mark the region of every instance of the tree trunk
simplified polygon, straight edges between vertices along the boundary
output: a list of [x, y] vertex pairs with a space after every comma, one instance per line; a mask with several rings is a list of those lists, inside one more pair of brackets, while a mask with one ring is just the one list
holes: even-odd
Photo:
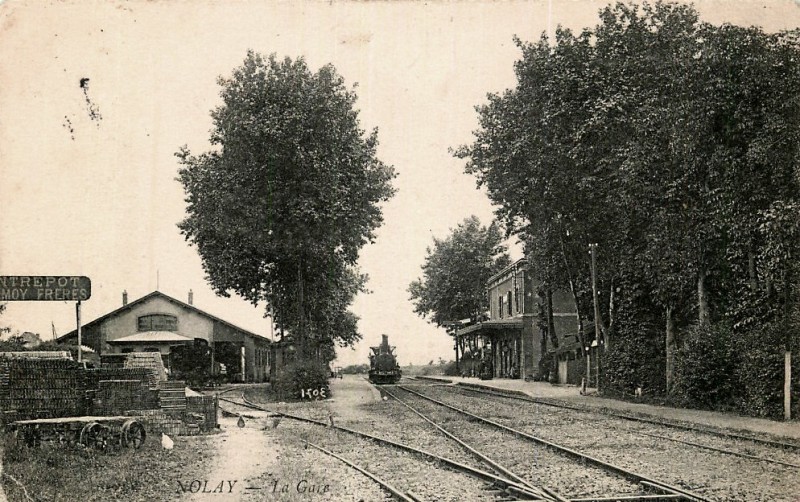
[[702, 266], [698, 274], [697, 286], [698, 304], [698, 321], [701, 326], [708, 326], [710, 323], [710, 315], [707, 292], [706, 289], [706, 270]]
[[547, 330], [547, 334], [554, 349], [558, 349], [559, 343], [555, 329], [553, 311], [552, 290], [548, 289], [546, 292], [546, 300]]
[[299, 259], [298, 266], [298, 304], [299, 328], [297, 348], [301, 360], [307, 360], [310, 354], [308, 343], [305, 323], [304, 302], [304, 290], [303, 267], [302, 258]]
[[672, 392], [674, 379], [674, 367], [676, 347], [675, 328], [672, 307], [667, 307], [666, 312], [666, 331], [665, 335], [666, 357], [666, 389], [668, 394]]
[[566, 253], [566, 247], [563, 238], [563, 234], [560, 234], [560, 241], [562, 253], [562, 257], [564, 261], [571, 293], [572, 293], [578, 320], [578, 336], [581, 343], [585, 348], [587, 345], [584, 337], [583, 328], [583, 317], [581, 314], [580, 307], [573, 275]]
[[607, 340], [607, 344], [611, 344], [611, 339], [613, 336], [615, 325], [616, 318], [615, 315], [615, 287], [614, 278], [612, 277], [610, 288], [608, 309], [609, 321], [607, 331], [605, 335]]
[[455, 360], [456, 372], [457, 376], [461, 375], [460, 369], [459, 354], [459, 341], [457, 335], [455, 338]]
[[757, 274], [755, 253], [754, 252], [752, 243], [749, 244], [748, 251], [748, 270], [749, 282], [750, 288], [752, 293], [757, 293], [758, 287], [758, 283]]

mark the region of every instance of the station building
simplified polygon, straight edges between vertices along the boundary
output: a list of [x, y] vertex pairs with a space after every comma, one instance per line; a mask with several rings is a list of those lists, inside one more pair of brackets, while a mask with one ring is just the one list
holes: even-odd
[[[92, 348], [99, 356], [101, 361], [112, 361], [134, 352], [160, 352], [165, 368], [170, 369], [172, 365], [172, 351], [177, 347], [199, 343], [207, 344], [211, 351], [211, 371], [217, 373], [222, 367], [232, 381], [260, 382], [268, 380], [270, 372], [270, 342], [267, 338], [239, 327], [193, 306], [193, 294], [189, 291], [188, 302], [184, 302], [158, 291], [153, 292], [129, 303], [124, 291], [121, 307], [81, 326], [82, 344]], [[56, 339], [60, 343], [77, 343], [77, 329]]]
[[[545, 354], [557, 362], [557, 374], [553, 376], [561, 383], [579, 383], [581, 367], [581, 345], [577, 342], [578, 316], [569, 294], [561, 291], [552, 292], [551, 298], [554, 334], [549, 334], [538, 319], [546, 318], [547, 300], [540, 295], [539, 284], [534, 278], [532, 265], [524, 258], [512, 264], [490, 278], [486, 285], [490, 306], [487, 320], [463, 323], [456, 332], [457, 346], [466, 347], [467, 357], [473, 361], [481, 361], [481, 371], [488, 371], [493, 378], [546, 379], [550, 376], [541, 372], [540, 364]], [[554, 347], [551, 341], [555, 337], [558, 341], [558, 348]]]

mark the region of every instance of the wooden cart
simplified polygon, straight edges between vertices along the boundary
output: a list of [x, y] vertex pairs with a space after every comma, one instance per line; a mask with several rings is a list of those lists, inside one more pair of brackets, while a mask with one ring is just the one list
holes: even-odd
[[145, 426], [130, 416], [81, 416], [56, 418], [25, 420], [14, 422], [13, 426], [16, 431], [17, 439], [25, 442], [29, 447], [37, 446], [44, 441], [50, 441], [66, 445], [79, 445], [83, 447], [105, 451], [115, 448], [127, 448], [140, 449], [146, 438]]

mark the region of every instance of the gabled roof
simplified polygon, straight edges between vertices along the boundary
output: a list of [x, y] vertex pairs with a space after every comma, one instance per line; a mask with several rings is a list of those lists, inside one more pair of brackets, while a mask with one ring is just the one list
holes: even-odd
[[[185, 303], [159, 291], [155, 291], [147, 295], [129, 303], [90, 322], [83, 325], [82, 328], [87, 328], [99, 324], [108, 319], [116, 316], [129, 310], [138, 305], [155, 298], [162, 298], [179, 306], [225, 325], [242, 333], [248, 336], [255, 337], [265, 341], [269, 342], [269, 338], [244, 329], [187, 303]], [[77, 335], [77, 329], [57, 338], [56, 341], [59, 342]]]

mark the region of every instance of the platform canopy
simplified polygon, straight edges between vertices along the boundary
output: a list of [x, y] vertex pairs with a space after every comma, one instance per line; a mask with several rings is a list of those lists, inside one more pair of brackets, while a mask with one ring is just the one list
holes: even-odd
[[490, 320], [471, 325], [457, 331], [457, 336], [462, 336], [470, 334], [478, 334], [487, 331], [494, 331], [512, 329], [522, 329], [523, 325], [523, 320], [520, 316], [515, 318]]
[[147, 331], [137, 333], [112, 340], [108, 340], [108, 343], [112, 344], [121, 343], [173, 343], [192, 342], [194, 339], [171, 331]]

